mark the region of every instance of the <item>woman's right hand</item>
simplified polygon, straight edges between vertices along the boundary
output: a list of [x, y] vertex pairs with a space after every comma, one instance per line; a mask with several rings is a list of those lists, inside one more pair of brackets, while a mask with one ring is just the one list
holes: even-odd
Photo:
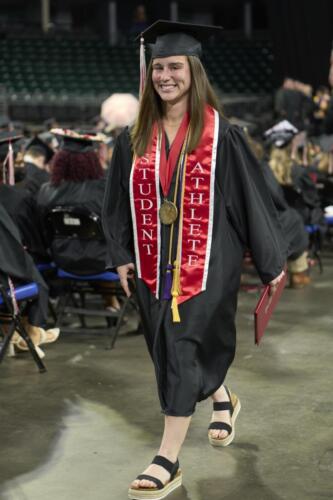
[[129, 288], [128, 279], [133, 279], [134, 277], [134, 271], [135, 267], [134, 263], [130, 263], [128, 264], [122, 265], [117, 267], [116, 269], [119, 276], [120, 282], [123, 289], [127, 297], [131, 297], [131, 293]]

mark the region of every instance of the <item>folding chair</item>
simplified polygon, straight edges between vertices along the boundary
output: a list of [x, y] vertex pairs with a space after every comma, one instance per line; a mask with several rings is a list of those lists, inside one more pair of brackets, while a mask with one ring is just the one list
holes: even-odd
[[[28, 284], [20, 285], [14, 287], [10, 279], [9, 282], [9, 287], [7, 288], [0, 284], [0, 314], [4, 315], [9, 321], [9, 327], [6, 334], [1, 327], [1, 320], [0, 323], [0, 332], [4, 339], [3, 343], [0, 349], [0, 363], [1, 363], [10, 345], [10, 343], [15, 331], [21, 336], [26, 343], [33, 358], [38, 367], [40, 373], [46, 372], [46, 369], [41, 359], [36, 351], [35, 347], [24, 327], [21, 315], [21, 311], [27, 302], [37, 297], [39, 292], [37, 284], [33, 282]], [[8, 277], [2, 275], [6, 279]]]
[[[73, 331], [74, 327], [64, 327], [62, 322], [65, 314], [75, 314], [79, 316], [81, 323], [80, 332], [97, 333], [102, 329], [87, 328], [85, 319], [88, 315], [106, 319], [107, 325], [105, 329], [109, 341], [108, 346], [109, 350], [114, 347], [129, 299], [125, 297], [119, 283], [119, 278], [117, 274], [110, 272], [105, 272], [87, 275], [74, 273], [59, 267], [58, 256], [54, 253], [53, 258], [58, 268], [56, 277], [64, 282], [64, 293], [61, 293], [57, 314], [57, 326], [61, 327], [62, 331]], [[67, 207], [59, 206], [52, 209], [46, 216], [46, 225], [50, 243], [58, 238], [62, 239], [95, 240], [105, 241], [100, 218], [97, 214], [78, 207]], [[111, 311], [101, 307], [87, 307], [86, 297], [87, 293], [95, 295], [113, 294], [124, 299], [118, 311]], [[116, 284], [115, 289], [99, 289], [97, 285], [104, 283]]]

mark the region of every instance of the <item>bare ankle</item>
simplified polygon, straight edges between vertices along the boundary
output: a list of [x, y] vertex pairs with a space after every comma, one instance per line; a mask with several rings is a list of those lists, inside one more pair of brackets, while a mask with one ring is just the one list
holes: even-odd
[[177, 461], [178, 457], [178, 453], [177, 453], [173, 450], [166, 448], [160, 448], [158, 455], [160, 455], [166, 458], [173, 463], [174, 463]]
[[222, 384], [217, 390], [211, 397], [214, 402], [218, 402], [221, 401], [226, 398], [226, 393], [225, 389]]

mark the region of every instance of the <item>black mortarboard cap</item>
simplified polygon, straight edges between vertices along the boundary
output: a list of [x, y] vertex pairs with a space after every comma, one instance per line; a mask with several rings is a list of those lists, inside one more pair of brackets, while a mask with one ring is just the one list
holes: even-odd
[[5, 130], [7, 131], [1, 131], [0, 134], [0, 156], [3, 157], [7, 155], [9, 142], [13, 145], [18, 142], [23, 138], [22, 134], [16, 131], [9, 131]]
[[16, 131], [9, 131], [5, 130], [7, 131], [1, 131], [0, 134], [0, 145], [7, 144], [10, 142], [14, 143], [15, 142], [23, 137], [24, 136], [20, 133]]
[[163, 20], [158, 20], [145, 30], [137, 39], [144, 38], [145, 43], [151, 44], [152, 54], [152, 58], [163, 57], [167, 57], [176, 55], [195, 56], [200, 57], [202, 52], [202, 42], [207, 41], [212, 35], [220, 34], [223, 28], [218, 26], [200, 25], [178, 22], [174, 22]]
[[97, 145], [101, 142], [104, 142], [105, 138], [104, 134], [93, 132], [77, 131], [66, 129], [51, 129], [51, 133], [55, 134], [60, 144], [60, 149], [76, 153], [84, 153], [96, 150]]
[[38, 136], [35, 136], [26, 144], [25, 149], [27, 152], [32, 147], [40, 149], [44, 154], [46, 159], [47, 164], [51, 159], [53, 157], [54, 153], [53, 149], [44, 141]]

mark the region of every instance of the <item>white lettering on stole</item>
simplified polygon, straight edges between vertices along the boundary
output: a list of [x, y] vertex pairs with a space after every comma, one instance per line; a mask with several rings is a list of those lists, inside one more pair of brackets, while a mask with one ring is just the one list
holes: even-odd
[[154, 244], [145, 243], [144, 245], [143, 243], [143, 248], [144, 246], [147, 250], [147, 254], [145, 255], [151, 255], [151, 248], [153, 245]]
[[199, 187], [200, 181], [204, 181], [204, 178], [202, 177], [192, 177], [191, 180], [193, 180], [195, 185], [195, 189], [199, 189], [200, 185]]
[[[140, 183], [139, 185], [139, 189], [140, 195], [145, 196], [147, 196], [151, 194], [151, 189], [152, 183], [144, 184]], [[146, 190], [144, 190], [144, 187], [146, 187]], [[144, 192], [145, 191], [147, 192]]]
[[141, 230], [142, 232], [142, 238], [143, 240], [150, 239], [148, 240], [153, 240], [153, 229], [149, 230], [143, 229]]
[[142, 180], [147, 180], [147, 173], [148, 169], [146, 168], [140, 168], [140, 170], [138, 171], [142, 172]]
[[[204, 201], [204, 192], [195, 192], [193, 191], [189, 193], [190, 196], [189, 205], [194, 205], [194, 207], [189, 206], [190, 215], [189, 219], [192, 221], [201, 221], [203, 217], [198, 217], [196, 211], [198, 210], [198, 206], [202, 205]], [[204, 183], [205, 178], [197, 175], [200, 174], [204, 174], [204, 169], [198, 161], [192, 170], [191, 170], [190, 174], [192, 174], [190, 178], [190, 182], [193, 183], [195, 190], [200, 190], [202, 181]], [[193, 237], [198, 237], [201, 233], [201, 223], [189, 223], [189, 235]], [[200, 245], [202, 240], [198, 238], [190, 238], [187, 240], [187, 244], [190, 245], [190, 252], [197, 252], [197, 249]], [[195, 254], [189, 254], [187, 258], [187, 263], [189, 267], [194, 267], [198, 264], [199, 256]]]
[[188, 239], [188, 243], [192, 243], [191, 251], [196, 251], [196, 244], [201, 242], [201, 240], [197, 239]]
[[193, 169], [192, 168], [191, 174], [197, 171], [201, 172], [199, 173], [204, 173], [204, 169], [203, 168], [199, 162], [197, 162], [197, 163]]
[[147, 226], [152, 225], [152, 215], [150, 214], [141, 214], [142, 218], [142, 225], [146, 225]]
[[198, 220], [196, 221], [202, 220], [202, 217], [195, 217], [195, 212], [196, 208], [190, 208], [191, 215], [190, 218], [192, 220]]
[[193, 267], [197, 265], [198, 257], [199, 256], [190, 254], [189, 256], [188, 254], [188, 265], [192, 267]]
[[137, 201], [139, 201], [141, 205], [141, 209], [142, 211], [146, 210], [150, 210], [153, 206], [153, 201], [149, 199], [141, 199]]
[[199, 224], [193, 224], [191, 223], [189, 224], [190, 228], [190, 236], [200, 236], [201, 230], [201, 225]]
[[203, 197], [204, 193], [200, 193], [190, 192], [190, 203], [191, 205], [196, 204], [200, 204], [200, 206], [203, 202]]

